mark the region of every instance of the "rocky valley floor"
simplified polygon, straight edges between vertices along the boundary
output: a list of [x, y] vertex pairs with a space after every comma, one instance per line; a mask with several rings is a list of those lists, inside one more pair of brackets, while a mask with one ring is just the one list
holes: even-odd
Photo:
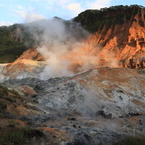
[[8, 132], [12, 132], [21, 128], [28, 127], [35, 130], [31, 131], [31, 134], [25, 132], [26, 136], [28, 136], [28, 140], [27, 144], [29, 143], [37, 145], [39, 144], [44, 145], [93, 145], [91, 144], [100, 145], [98, 144], [109, 145], [129, 135], [133, 135], [137, 136], [144, 135], [145, 131], [145, 70], [139, 70], [115, 68], [101, 68], [84, 72], [71, 77], [63, 77], [51, 78], [47, 80], [41, 80], [37, 78], [9, 79], [1, 83], [0, 90], [0, 132], [4, 134]]

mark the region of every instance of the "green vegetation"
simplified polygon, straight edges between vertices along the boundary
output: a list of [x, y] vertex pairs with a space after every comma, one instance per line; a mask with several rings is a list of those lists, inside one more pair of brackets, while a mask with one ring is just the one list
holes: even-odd
[[5, 109], [7, 108], [6, 102], [2, 101], [0, 101], [0, 112], [1, 112]]
[[8, 95], [8, 91], [9, 91], [7, 87], [3, 87], [2, 90], [3, 88], [3, 92], [7, 95]]
[[25, 47], [24, 42], [18, 42], [14, 40], [11, 36], [13, 31], [18, 27], [21, 25], [16, 24], [8, 27], [4, 26], [0, 27], [0, 35], [2, 36], [0, 40], [0, 63], [5, 63], [14, 61], [17, 57], [21, 55], [24, 50], [26, 50], [26, 45]]
[[17, 124], [17, 122], [13, 120], [10, 120], [8, 126], [13, 127], [15, 127]]
[[7, 96], [4, 98], [11, 102], [16, 102], [16, 99], [12, 96]]
[[125, 139], [123, 139], [116, 143], [113, 143], [113, 145], [145, 145], [145, 137], [139, 137], [130, 136], [126, 137]]
[[5, 116], [3, 115], [4, 111], [7, 107], [7, 104], [10, 103], [16, 102], [16, 99], [19, 98], [20, 98], [20, 96], [18, 92], [13, 89], [14, 90], [9, 90], [8, 88], [1, 85], [0, 86], [0, 117], [1, 117]]
[[[0, 40], [0, 63], [5, 63], [12, 62], [16, 59], [26, 50], [32, 46], [33, 46], [32, 41], [32, 39], [30, 39], [30, 35], [25, 29], [24, 25], [20, 24], [13, 24], [15, 25], [7, 26], [1, 26], [0, 29], [0, 36], [2, 36]], [[18, 34], [17, 30], [21, 31], [19, 33], [18, 35], [17, 32]], [[27, 41], [27, 47], [25, 44]]]
[[38, 137], [42, 137], [44, 136], [42, 131], [36, 129], [28, 128], [20, 128], [22, 129], [18, 129], [14, 131], [11, 133], [7, 133], [6, 135], [1, 133], [0, 136], [0, 145], [30, 145], [30, 139], [34, 137], [35, 135], [36, 139]]
[[81, 13], [76, 17], [75, 16], [74, 21], [78, 22], [89, 31], [93, 33], [94, 32], [101, 29], [105, 26], [106, 26], [106, 29], [111, 26], [113, 27], [115, 25], [120, 25], [127, 21], [134, 21], [133, 17], [138, 13], [142, 13], [141, 12], [143, 9], [145, 12], [145, 7], [136, 5], [126, 6], [120, 5], [118, 6], [114, 6], [107, 8], [102, 8], [99, 10], [87, 10]]
[[11, 92], [17, 97], [19, 97], [19, 94], [16, 90], [12, 89]]

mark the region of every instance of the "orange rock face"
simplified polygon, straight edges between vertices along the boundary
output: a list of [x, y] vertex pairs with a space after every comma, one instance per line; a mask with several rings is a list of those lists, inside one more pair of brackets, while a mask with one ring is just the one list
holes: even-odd
[[38, 52], [36, 48], [31, 48], [27, 50], [16, 60], [26, 59], [33, 60], [41, 61], [44, 60], [43, 56]]
[[[112, 55], [121, 63], [120, 67], [121, 66], [126, 64], [126, 67], [135, 68], [139, 67], [143, 68], [144, 67], [144, 63], [145, 51], [144, 53], [145, 47], [145, 32], [144, 23], [145, 21], [143, 12], [142, 17], [140, 13], [134, 16], [133, 20], [131, 20], [121, 25], [116, 25], [109, 28], [105, 28], [107, 27], [105, 24], [102, 30], [100, 30], [93, 35], [91, 39], [92, 39], [94, 43], [93, 45], [97, 48], [97, 44], [98, 45], [102, 47], [100, 54], [102, 53], [101, 57], [106, 60], [109, 59], [105, 56], [104, 51], [106, 51]], [[134, 64], [129, 63], [128, 65], [127, 62], [122, 63], [124, 62], [123, 61], [131, 60], [129, 59], [133, 59], [134, 63], [133, 61]]]

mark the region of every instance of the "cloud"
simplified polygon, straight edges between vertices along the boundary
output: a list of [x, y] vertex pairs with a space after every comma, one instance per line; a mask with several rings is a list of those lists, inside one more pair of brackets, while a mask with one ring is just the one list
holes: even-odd
[[39, 2], [41, 0], [30, 0], [33, 1]]
[[0, 26], [8, 26], [13, 24], [10, 22], [0, 21]]
[[68, 9], [74, 12], [74, 14], [78, 14], [79, 13], [83, 10], [80, 4], [81, 3], [74, 3], [70, 4], [66, 6], [67, 8]]
[[32, 7], [27, 7], [29, 8], [24, 7], [21, 5], [17, 5], [16, 4], [15, 9], [11, 10], [15, 13], [14, 16], [16, 17], [20, 17], [18, 18], [22, 19], [22, 21], [27, 23], [32, 22], [37, 20], [46, 19], [45, 17], [37, 13], [37, 11]]
[[28, 23], [29, 22], [38, 21], [36, 20], [47, 19], [43, 16], [38, 14], [32, 13], [34, 12], [30, 13], [23, 11], [17, 11], [17, 13], [21, 16], [24, 21]]
[[59, 0], [55, 1], [59, 4], [63, 5], [66, 4], [70, 3], [70, 0], [60, 0], [58, 1]]
[[112, 0], [96, 0], [95, 2], [89, 3], [87, 5], [88, 9], [99, 9], [104, 7], [108, 7], [110, 5], [111, 1]]

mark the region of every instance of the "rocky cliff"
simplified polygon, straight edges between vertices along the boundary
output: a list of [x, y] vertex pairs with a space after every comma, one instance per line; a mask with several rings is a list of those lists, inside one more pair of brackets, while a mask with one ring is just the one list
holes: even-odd
[[[107, 8], [101, 9], [100, 11], [96, 10], [88, 10], [79, 14], [74, 20], [81, 23], [86, 29], [92, 32], [93, 32], [93, 36], [88, 40], [88, 44], [89, 43], [93, 42], [93, 46], [100, 47], [102, 52], [105, 50], [114, 55], [121, 64], [123, 67], [138, 68], [138, 67], [143, 68], [145, 64], [144, 65], [145, 47], [145, 8], [141, 6], [134, 5], [132, 6], [118, 6]], [[103, 59], [107, 59], [103, 53], [101, 54]]]

